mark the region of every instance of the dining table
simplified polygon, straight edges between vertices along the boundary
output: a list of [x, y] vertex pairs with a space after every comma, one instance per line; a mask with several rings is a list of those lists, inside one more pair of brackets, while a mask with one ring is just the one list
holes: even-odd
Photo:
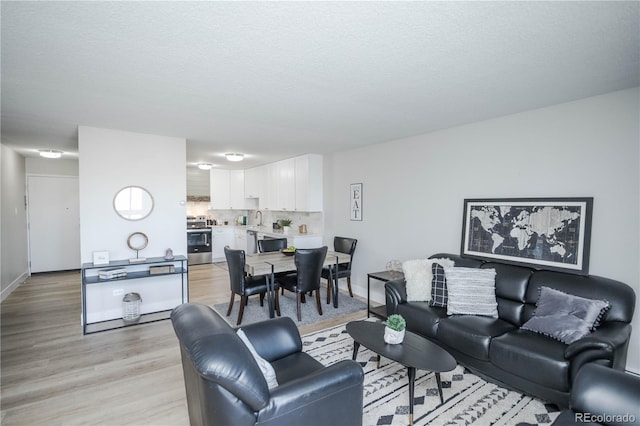
[[[267, 282], [267, 298], [270, 318], [274, 318], [275, 304], [275, 274], [285, 272], [296, 272], [295, 255], [286, 255], [279, 251], [275, 252], [266, 252], [262, 253], [246, 254], [245, 261], [245, 272], [252, 276], [256, 276], [265, 275]], [[338, 285], [337, 272], [340, 264], [350, 262], [350, 254], [333, 251], [327, 251], [323, 266], [334, 266], [330, 270], [330, 281], [334, 307], [338, 309]]]

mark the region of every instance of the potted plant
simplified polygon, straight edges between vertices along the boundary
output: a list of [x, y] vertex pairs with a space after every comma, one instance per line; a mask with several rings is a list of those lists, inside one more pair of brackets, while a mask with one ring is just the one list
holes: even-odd
[[405, 333], [406, 325], [406, 321], [401, 315], [397, 314], [391, 314], [387, 319], [385, 324], [386, 324], [384, 335], [384, 341], [389, 344], [397, 344], [402, 343]]
[[280, 221], [279, 219], [279, 223], [282, 228], [284, 233], [288, 233], [290, 229], [290, 225], [292, 224], [292, 220], [290, 219], [281, 219]]

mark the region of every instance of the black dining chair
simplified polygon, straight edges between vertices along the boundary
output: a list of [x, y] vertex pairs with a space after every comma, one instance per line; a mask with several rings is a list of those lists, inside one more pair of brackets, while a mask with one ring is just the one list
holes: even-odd
[[[260, 294], [260, 305], [264, 306], [264, 296], [267, 291], [266, 276], [248, 276], [245, 272], [245, 251], [232, 249], [226, 246], [224, 250], [230, 277], [231, 298], [226, 316], [230, 316], [233, 306], [236, 293], [241, 296], [238, 317], [236, 325], [240, 325], [243, 317], [244, 309], [248, 302], [248, 297], [256, 294]], [[278, 292], [274, 290], [275, 296], [275, 310], [280, 317], [280, 312]]]
[[269, 252], [274, 252], [283, 249], [287, 248], [287, 238], [274, 238], [272, 239], [266, 239], [258, 240], [258, 250], [260, 253]]
[[295, 273], [282, 276], [276, 278], [277, 283], [283, 288], [292, 292], [296, 293], [297, 309], [297, 315], [298, 321], [301, 321], [301, 304], [304, 294], [315, 290], [318, 314], [323, 315], [322, 310], [319, 291], [322, 269], [328, 250], [327, 245], [319, 248], [303, 249], [297, 249], [294, 254], [296, 269]]
[[327, 279], [327, 304], [331, 303], [331, 276], [333, 271], [333, 278], [337, 280], [341, 278], [346, 278], [349, 294], [353, 298], [353, 294], [351, 284], [351, 268], [353, 257], [357, 243], [357, 239], [336, 236], [334, 239], [334, 251], [351, 255], [349, 263], [342, 263], [338, 265], [338, 277], [335, 276], [335, 265], [327, 266], [322, 269], [322, 278]]

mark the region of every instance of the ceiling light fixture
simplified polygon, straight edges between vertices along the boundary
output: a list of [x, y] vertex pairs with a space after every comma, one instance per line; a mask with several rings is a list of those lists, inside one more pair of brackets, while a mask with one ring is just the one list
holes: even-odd
[[200, 163], [197, 165], [199, 169], [204, 170], [209, 170], [214, 166], [210, 163]]
[[244, 157], [244, 154], [238, 153], [226, 153], [225, 155], [227, 160], [229, 161], [236, 162], [242, 161]]
[[59, 158], [63, 155], [61, 151], [53, 150], [38, 150], [40, 156], [53, 159]]

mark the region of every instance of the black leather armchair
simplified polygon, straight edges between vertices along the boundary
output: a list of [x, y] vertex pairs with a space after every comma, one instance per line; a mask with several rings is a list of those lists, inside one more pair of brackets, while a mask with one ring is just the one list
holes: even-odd
[[267, 360], [274, 368], [279, 385], [270, 390], [265, 379], [252, 355], [230, 325], [210, 307], [197, 304], [182, 304], [172, 311], [171, 320], [180, 345], [190, 424], [194, 425], [293, 425], [362, 425], [364, 371], [356, 361], [345, 360], [326, 367], [302, 351], [302, 342], [296, 326], [290, 318], [284, 317], [244, 326], [243, 330], [260, 356]]
[[570, 409], [564, 410], [552, 425], [556, 426], [583, 425], [640, 425], [640, 377], [594, 363], [590, 363], [581, 368], [576, 377], [570, 400]]

